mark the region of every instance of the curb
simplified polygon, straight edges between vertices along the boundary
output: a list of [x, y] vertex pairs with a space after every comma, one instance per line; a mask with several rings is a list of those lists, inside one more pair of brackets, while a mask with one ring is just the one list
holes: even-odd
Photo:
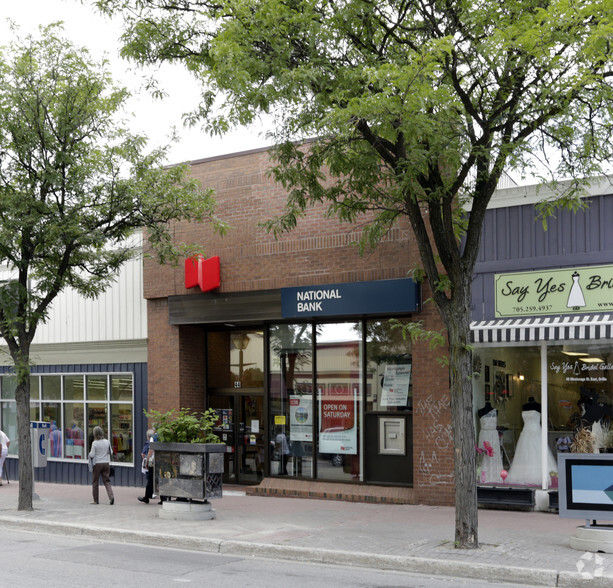
[[[72, 537], [84, 537], [160, 547], [161, 545], [172, 548], [241, 556], [271, 558], [305, 562], [397, 571], [478, 579], [499, 582], [503, 577], [505, 582], [512, 583], [545, 586], [592, 587], [611, 586], [611, 578], [583, 579], [579, 573], [567, 572], [558, 574], [556, 570], [523, 568], [461, 562], [409, 556], [391, 556], [376, 554], [318, 549], [205, 538], [197, 538], [151, 532], [141, 532], [47, 521], [29, 520], [0, 516], [0, 527], [21, 531], [64, 535]], [[565, 583], [557, 583], [560, 578]]]

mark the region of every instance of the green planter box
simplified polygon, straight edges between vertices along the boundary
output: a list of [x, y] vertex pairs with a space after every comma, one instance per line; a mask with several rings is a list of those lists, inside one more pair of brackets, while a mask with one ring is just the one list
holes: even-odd
[[166, 443], [154, 442], [150, 444], [154, 452], [154, 484], [156, 493], [161, 496], [199, 500], [205, 500], [222, 497], [222, 477], [224, 469], [224, 454], [226, 450], [226, 444], [204, 443]]

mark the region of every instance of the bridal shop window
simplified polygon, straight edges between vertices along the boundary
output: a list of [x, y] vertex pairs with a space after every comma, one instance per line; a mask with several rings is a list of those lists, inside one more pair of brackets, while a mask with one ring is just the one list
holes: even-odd
[[552, 346], [548, 347], [548, 375], [549, 417], [550, 421], [549, 434], [549, 443], [552, 448], [564, 452], [570, 451], [570, 441], [576, 430], [583, 427], [590, 430], [594, 439], [594, 452], [603, 452], [613, 447], [613, 437], [610, 426], [611, 425], [613, 398], [613, 346], [610, 341], [582, 343]]
[[473, 354], [473, 370], [476, 375], [473, 380], [473, 389], [476, 417], [477, 482], [484, 484], [494, 484], [541, 485], [540, 449], [541, 445], [541, 348], [537, 346], [478, 347]]
[[[547, 486], [555, 486], [557, 479], [557, 452], [570, 452], [573, 436], [580, 426], [589, 429], [596, 440], [595, 452], [606, 451], [613, 446], [611, 423], [613, 400], [613, 345], [608, 341], [587, 341], [561, 345], [548, 345], [544, 356], [540, 345], [476, 348], [472, 363], [476, 374], [473, 383], [474, 404], [476, 412], [476, 443], [478, 455], [478, 482], [540, 487], [543, 479], [542, 456], [542, 425], [547, 427], [547, 446], [544, 450], [546, 461], [544, 472]], [[543, 396], [543, 373], [546, 392]]]

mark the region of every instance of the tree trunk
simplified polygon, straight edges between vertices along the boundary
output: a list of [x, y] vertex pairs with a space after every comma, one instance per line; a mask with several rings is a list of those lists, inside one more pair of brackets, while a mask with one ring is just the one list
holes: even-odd
[[455, 533], [455, 544], [457, 548], [472, 549], [478, 548], [478, 519], [476, 473], [475, 433], [473, 410], [472, 367], [472, 354], [469, 343], [470, 325], [470, 305], [457, 305], [446, 321], [450, 349], [449, 362], [451, 406], [452, 416], [452, 428], [454, 439], [455, 505], [456, 522]]
[[29, 351], [24, 353], [22, 349], [21, 357], [14, 358], [17, 379], [16, 396], [17, 418], [17, 430], [19, 446], [19, 485], [18, 510], [33, 510], [32, 497], [33, 475], [30, 424], [30, 384]]

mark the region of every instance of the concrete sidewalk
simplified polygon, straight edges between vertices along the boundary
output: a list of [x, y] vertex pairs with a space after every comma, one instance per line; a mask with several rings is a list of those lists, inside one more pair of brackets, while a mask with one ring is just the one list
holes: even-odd
[[555, 513], [479, 510], [480, 549], [467, 551], [454, 549], [454, 508], [417, 505], [374, 504], [292, 498], [247, 496], [242, 488], [225, 486], [223, 498], [212, 502], [218, 518], [210, 521], [171, 521], [158, 518], [159, 507], [156, 500], [147, 505], [137, 502], [144, 489], [115, 487], [115, 505], [109, 506], [103, 486], [100, 505], [91, 505], [91, 488], [87, 486], [36, 483], [34, 511], [17, 511], [18, 484], [13, 482], [0, 488], [0, 528], [88, 537], [92, 539], [109, 540], [247, 556], [254, 556], [468, 577], [528, 585], [610, 587], [613, 583], [613, 555], [584, 553], [570, 548], [568, 541], [582, 521], [562, 519]]

